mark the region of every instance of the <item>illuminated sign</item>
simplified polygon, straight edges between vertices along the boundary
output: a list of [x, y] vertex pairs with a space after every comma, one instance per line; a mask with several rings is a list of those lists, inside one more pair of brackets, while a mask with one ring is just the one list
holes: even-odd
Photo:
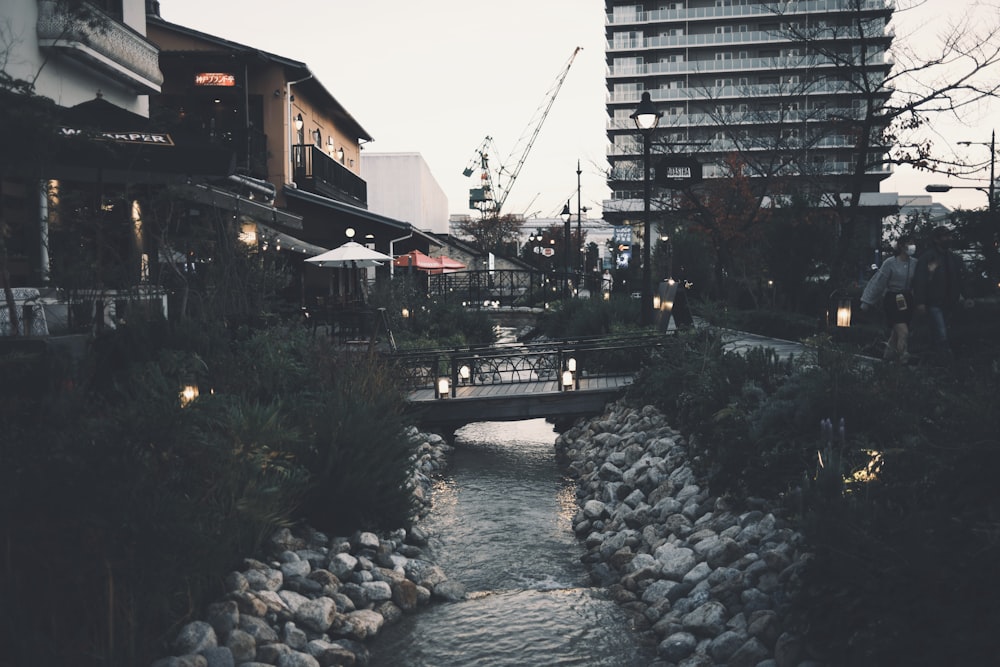
[[235, 75], [230, 73], [211, 72], [195, 73], [195, 86], [234, 87], [236, 84]]

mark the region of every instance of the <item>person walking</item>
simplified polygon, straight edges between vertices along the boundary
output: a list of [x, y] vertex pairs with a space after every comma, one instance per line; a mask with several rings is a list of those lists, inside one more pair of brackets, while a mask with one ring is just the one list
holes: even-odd
[[951, 229], [940, 225], [932, 231], [932, 247], [920, 256], [913, 284], [914, 298], [917, 314], [927, 314], [929, 331], [934, 352], [946, 360], [952, 357], [948, 329], [948, 321], [958, 305], [962, 302], [967, 308], [972, 306], [971, 300], [963, 299], [964, 267], [961, 260], [951, 249], [953, 238]]
[[912, 290], [918, 262], [914, 257], [917, 248], [909, 236], [903, 235], [896, 242], [894, 255], [886, 259], [868, 282], [861, 297], [861, 310], [867, 311], [880, 301], [890, 330], [890, 337], [886, 343], [883, 359], [888, 360], [896, 360], [904, 364], [909, 360], [908, 343], [910, 325], [915, 308], [914, 296]]
[[612, 275], [608, 269], [605, 269], [602, 278], [602, 292], [606, 295], [610, 295], [614, 283], [614, 279]]

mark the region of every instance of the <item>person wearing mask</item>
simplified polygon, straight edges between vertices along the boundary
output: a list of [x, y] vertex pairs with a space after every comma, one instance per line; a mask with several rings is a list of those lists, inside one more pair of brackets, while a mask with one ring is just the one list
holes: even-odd
[[895, 245], [895, 254], [885, 260], [868, 282], [861, 297], [861, 310], [867, 311], [880, 302], [890, 329], [890, 336], [886, 344], [883, 359], [888, 360], [896, 360], [905, 364], [909, 359], [908, 347], [909, 329], [915, 307], [914, 298], [912, 290], [918, 261], [914, 257], [916, 247], [911, 238], [905, 235], [899, 238]]
[[927, 314], [928, 326], [934, 352], [944, 359], [950, 359], [952, 355], [948, 332], [948, 321], [958, 305], [962, 302], [967, 308], [972, 306], [971, 300], [963, 300], [964, 267], [962, 261], [951, 249], [953, 238], [951, 229], [940, 225], [932, 231], [932, 247], [920, 256], [913, 284], [915, 305], [917, 314]]

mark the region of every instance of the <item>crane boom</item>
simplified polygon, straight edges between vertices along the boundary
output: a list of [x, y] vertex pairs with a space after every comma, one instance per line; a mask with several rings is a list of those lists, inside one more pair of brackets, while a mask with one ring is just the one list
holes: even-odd
[[[523, 141], [529, 129], [530, 135], [513, 168], [508, 170], [503, 164], [498, 169], [495, 178], [489, 167], [488, 148], [492, 143], [492, 138], [487, 136], [463, 173], [467, 176], [471, 176], [477, 163], [481, 167], [482, 187], [470, 190], [470, 208], [478, 208], [485, 216], [488, 212], [494, 217], [499, 217], [502, 208], [527, 158], [575, 59], [582, 47], [576, 47], [554, 82], [550, 87], [529, 123], [525, 132], [519, 140], [518, 145]], [[506, 161], [511, 163], [516, 147]]]

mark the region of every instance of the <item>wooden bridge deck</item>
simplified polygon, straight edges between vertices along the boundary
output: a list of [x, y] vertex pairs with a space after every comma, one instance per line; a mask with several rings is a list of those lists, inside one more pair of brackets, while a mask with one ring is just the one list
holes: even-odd
[[635, 380], [632, 374], [579, 379], [578, 388], [561, 392], [554, 380], [529, 382], [466, 385], [455, 388], [455, 395], [442, 399], [436, 398], [432, 389], [418, 389], [409, 394], [407, 409], [415, 423], [431, 428], [437, 427], [456, 428], [467, 423], [486, 421], [508, 421], [538, 418], [544, 418], [557, 424], [570, 424], [578, 417], [600, 414], [608, 403], [616, 399]]
[[568, 392], [561, 392], [555, 380], [528, 382], [464, 385], [455, 388], [455, 396], [444, 399], [437, 399], [434, 390], [428, 388], [418, 389], [409, 394], [408, 399], [412, 404], [428, 401], [453, 401], [459, 399], [509, 397], [524, 397], [541, 394], [570, 394], [583, 392], [616, 390], [628, 386], [634, 379], [632, 375], [620, 375], [618, 376], [604, 376], [592, 378], [579, 378], [578, 387]]

